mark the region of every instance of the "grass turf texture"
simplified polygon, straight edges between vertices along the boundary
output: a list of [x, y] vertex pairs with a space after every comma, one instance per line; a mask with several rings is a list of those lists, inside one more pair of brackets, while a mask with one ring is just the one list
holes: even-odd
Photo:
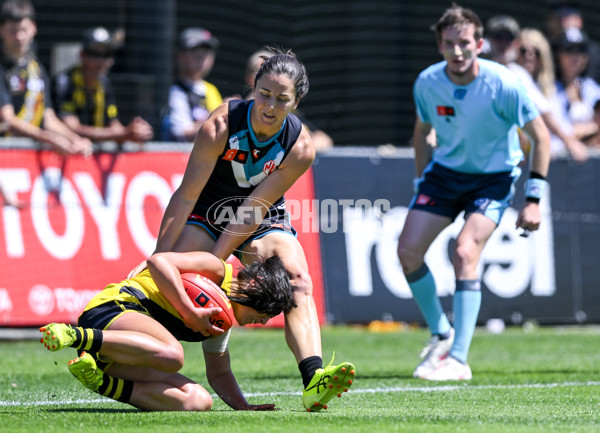
[[[5, 432], [145, 432], [283, 432], [475, 432], [479, 433], [506, 432], [600, 432], [600, 331], [597, 327], [579, 328], [537, 328], [527, 333], [519, 328], [510, 328], [502, 334], [491, 334], [482, 329], [477, 330], [469, 357], [474, 379], [469, 382], [433, 383], [411, 378], [411, 374], [418, 361], [417, 356], [428, 336], [424, 330], [412, 330], [389, 333], [377, 333], [354, 327], [327, 327], [322, 330], [325, 364], [334, 349], [337, 363], [347, 359], [355, 363], [357, 370], [355, 383], [349, 392], [331, 401], [328, 410], [318, 413], [307, 413], [301, 405], [301, 383], [298, 370], [284, 341], [282, 330], [234, 330], [230, 345], [233, 369], [244, 392], [251, 403], [277, 403], [278, 412], [234, 412], [216, 396], [213, 411], [206, 413], [145, 413], [126, 405], [102, 398], [86, 389], [68, 373], [67, 362], [76, 355], [72, 348], [50, 353], [38, 342], [0, 342], [0, 411], [1, 429]], [[206, 385], [201, 344], [185, 344], [186, 364], [182, 372]]]

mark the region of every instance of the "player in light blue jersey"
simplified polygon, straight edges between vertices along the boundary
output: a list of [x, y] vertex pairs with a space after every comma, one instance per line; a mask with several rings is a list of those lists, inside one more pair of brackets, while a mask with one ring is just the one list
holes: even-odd
[[[478, 58], [483, 42], [483, 26], [478, 16], [469, 9], [453, 5], [443, 15], [434, 27], [437, 36], [438, 50], [445, 60], [424, 70], [419, 76], [414, 86], [417, 117], [414, 129], [414, 141], [416, 170], [415, 193], [398, 245], [398, 255], [414, 298], [432, 334], [432, 338], [421, 354], [422, 360], [413, 373], [415, 377], [431, 380], [469, 380], [472, 376], [467, 358], [481, 303], [480, 283], [477, 268], [481, 252], [512, 200], [515, 184], [521, 172], [519, 165], [524, 157], [519, 145], [518, 127], [528, 134], [534, 144], [530, 158], [530, 176], [526, 183], [526, 202], [517, 219], [516, 226], [528, 231], [537, 230], [541, 221], [539, 201], [545, 186], [550, 156], [548, 132], [541, 117], [517, 78], [504, 66]], [[463, 210], [465, 214], [465, 223], [457, 238], [452, 260], [456, 279], [456, 289], [453, 299], [453, 326], [447, 319], [436, 293], [435, 281], [423, 258], [434, 240]]]

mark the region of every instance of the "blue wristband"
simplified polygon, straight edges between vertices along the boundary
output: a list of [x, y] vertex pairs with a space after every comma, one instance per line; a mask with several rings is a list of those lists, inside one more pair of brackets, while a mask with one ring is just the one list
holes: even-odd
[[545, 180], [536, 178], [531, 178], [526, 181], [525, 188], [525, 194], [526, 200], [531, 201], [538, 202], [541, 198], [546, 187], [547, 182]]

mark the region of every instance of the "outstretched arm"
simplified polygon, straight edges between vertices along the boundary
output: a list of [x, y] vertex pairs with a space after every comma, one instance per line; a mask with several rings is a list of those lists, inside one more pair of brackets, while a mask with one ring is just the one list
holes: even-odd
[[204, 351], [207, 378], [210, 385], [223, 401], [232, 408], [236, 410], [271, 411], [276, 409], [274, 404], [270, 404], [252, 405], [248, 403], [238, 385], [230, 365], [230, 356], [229, 351], [222, 353], [215, 353]]

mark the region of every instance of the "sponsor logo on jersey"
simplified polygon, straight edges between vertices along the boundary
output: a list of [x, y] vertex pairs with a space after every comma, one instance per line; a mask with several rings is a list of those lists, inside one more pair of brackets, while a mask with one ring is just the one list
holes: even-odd
[[467, 90], [467, 89], [460, 88], [454, 90], [454, 98], [458, 100], [462, 100], [466, 96]]
[[437, 114], [440, 116], [455, 116], [455, 111], [453, 107], [449, 106], [439, 106], [438, 104], [437, 109]]
[[269, 174], [276, 169], [276, 166], [275, 161], [271, 160], [270, 160], [264, 164], [263, 168], [263, 172], [267, 175]]
[[226, 161], [233, 161], [238, 162], [244, 164], [247, 162], [249, 153], [250, 152], [238, 149], [230, 149], [226, 151], [227, 152], [223, 155], [222, 159]]

